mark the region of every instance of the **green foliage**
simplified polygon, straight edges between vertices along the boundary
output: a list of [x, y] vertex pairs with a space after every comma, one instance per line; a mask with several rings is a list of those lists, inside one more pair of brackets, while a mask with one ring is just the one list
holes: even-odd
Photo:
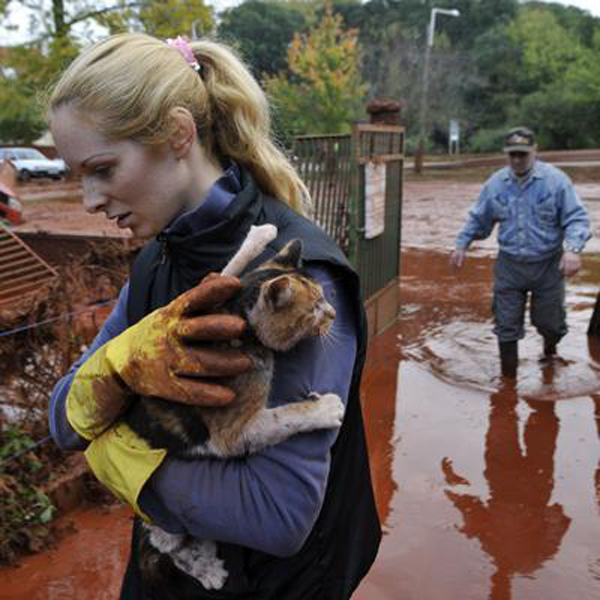
[[17, 88], [13, 81], [5, 79], [0, 82], [0, 143], [17, 143], [30, 144], [42, 134], [45, 128], [45, 124], [41, 114], [40, 107], [34, 98], [23, 95]]
[[[38, 486], [43, 470], [43, 464], [33, 451], [26, 452], [34, 443], [26, 432], [18, 427], [13, 426], [0, 431], [0, 563], [6, 564], [12, 562], [16, 556], [24, 551], [34, 552], [42, 546], [50, 534], [50, 530], [46, 525], [51, 521], [54, 513], [54, 507], [48, 497]], [[25, 453], [11, 460], [6, 459], [23, 452]]]
[[74, 23], [93, 22], [106, 27], [112, 33], [133, 30], [143, 30], [162, 39], [184, 34], [190, 37], [195, 33], [202, 35], [212, 31], [214, 27], [213, 11], [201, 0], [157, 0], [150, 3], [124, 0], [114, 3], [114, 8], [93, 7], [74, 1], [52, 0], [52, 11], [46, 16], [41, 10], [34, 20], [40, 37], [38, 42], [6, 49], [0, 60], [0, 142], [7, 142], [29, 144], [45, 130], [43, 96], [52, 83], [79, 51], [79, 44], [73, 36], [71, 30]]
[[598, 145], [600, 141], [600, 127], [597, 121], [597, 116], [600, 105], [600, 51], [592, 36], [592, 47], [587, 47], [575, 34], [572, 21], [562, 20], [566, 25], [562, 24], [554, 11], [540, 5], [523, 7], [508, 31], [513, 43], [521, 47], [521, 61], [518, 79], [518, 85], [522, 93], [508, 112], [513, 121], [525, 123], [537, 131], [540, 148], [575, 148]]
[[287, 49], [295, 34], [304, 30], [306, 23], [304, 14], [300, 9], [283, 2], [267, 2], [259, 0], [249, 0], [236, 7], [228, 9], [222, 13], [220, 23], [218, 27], [218, 35], [226, 42], [238, 48], [257, 76], [273, 75], [287, 70]]
[[288, 51], [288, 67], [294, 77], [283, 74], [265, 78], [265, 86], [276, 105], [281, 128], [289, 135], [312, 133], [340, 133], [348, 130], [351, 122], [361, 114], [366, 87], [361, 81], [359, 69], [359, 49], [356, 30], [344, 30], [341, 16], [335, 14], [328, 8], [321, 22], [309, 35], [296, 34]]
[[46, 89], [77, 53], [77, 49], [68, 38], [55, 38], [44, 53], [39, 47], [32, 46], [28, 47], [22, 46], [7, 49], [0, 62], [0, 143], [30, 143], [40, 136], [46, 127], [43, 104], [43, 96]]
[[142, 4], [138, 17], [144, 31], [149, 34], [164, 39], [173, 38], [179, 35], [186, 35], [191, 38], [194, 34], [201, 35], [211, 32], [214, 26], [214, 22], [211, 8], [205, 4], [204, 0], [155, 0], [151, 2]]
[[508, 35], [513, 44], [522, 49], [522, 59], [520, 77], [526, 79], [529, 83], [530, 87], [535, 88], [542, 84], [551, 82], [564, 75], [569, 65], [578, 59], [581, 54], [581, 47], [560, 24], [557, 19], [550, 11], [540, 8], [527, 8], [520, 11], [516, 19], [508, 28]]
[[469, 151], [476, 153], [491, 153], [500, 151], [502, 147], [504, 135], [506, 134], [506, 127], [490, 129], [480, 129], [470, 138], [468, 146]]
[[598, 28], [598, 18], [593, 16], [588, 12], [575, 7], [555, 2], [554, 3], [529, 1], [527, 7], [538, 7], [550, 12], [554, 15], [562, 27], [568, 30], [573, 39], [578, 41], [586, 47], [591, 47], [593, 44], [594, 31]]
[[[459, 119], [477, 147], [488, 147], [489, 131], [499, 130], [526, 121], [536, 128], [541, 144], [600, 145], [596, 121], [588, 115], [598, 114], [600, 91], [600, 19], [577, 8], [556, 3], [512, 0], [395, 0], [333, 0], [333, 10], [325, 0], [247, 0], [221, 14], [218, 35], [239, 48], [259, 78], [268, 74], [266, 85], [278, 104], [280, 124], [286, 132], [337, 131], [360, 114], [365, 92], [362, 81], [368, 83], [370, 97], [400, 99], [410, 137], [418, 131], [427, 25], [432, 7], [460, 9], [460, 18], [438, 15], [430, 64], [427, 125], [430, 141], [445, 150], [448, 119]], [[210, 32], [214, 25], [212, 11], [200, 0], [165, 0], [139, 4], [134, 0], [116, 0], [115, 10], [94, 9], [75, 1], [53, 0], [52, 22], [46, 30], [48, 40], [60, 39], [76, 48], [70, 40], [71, 23], [88, 18], [107, 27], [111, 31], [144, 30], [161, 37]], [[15, 67], [12, 53], [2, 57], [2, 65], [13, 69], [0, 74], [0, 136], [4, 141], [27, 142], [35, 138], [44, 124], [34, 99], [58, 71], [61, 60], [48, 54], [54, 42], [41, 44]], [[350, 46], [336, 45], [315, 35], [331, 12], [341, 16], [349, 34], [356, 36]], [[359, 45], [361, 74], [343, 76], [345, 91], [327, 63], [337, 61], [334, 71], [340, 75], [346, 67], [341, 55], [354, 55], [348, 62], [359, 65]], [[328, 49], [313, 53], [314, 44], [324, 44]]]
[[600, 137], [600, 125], [597, 118], [600, 108], [600, 99], [592, 99], [581, 93], [578, 89], [566, 86], [559, 82], [524, 97], [517, 113], [517, 120], [524, 122], [538, 133], [538, 144], [545, 149], [573, 149], [585, 147], [596, 146]]

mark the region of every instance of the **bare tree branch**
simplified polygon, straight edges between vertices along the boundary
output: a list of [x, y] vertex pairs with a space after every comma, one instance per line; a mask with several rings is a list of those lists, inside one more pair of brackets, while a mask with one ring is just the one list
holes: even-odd
[[130, 8], [141, 7], [149, 3], [145, 0], [132, 2], [117, 6], [109, 7], [92, 11], [78, 15], [71, 20], [66, 23], [68, 27], [70, 27], [75, 24], [82, 21], [86, 20], [90, 18], [94, 18], [113, 11], [122, 10]]
[[[101, 16], [108, 13], [131, 8], [142, 7], [148, 3], [147, 0], [138, 0], [131, 2], [122, 4], [115, 6], [107, 7], [82, 13], [77, 15], [73, 18], [71, 20], [65, 21], [64, 26], [67, 31], [74, 25], [83, 21]], [[55, 37], [57, 33], [56, 31], [47, 31], [47, 32], [29, 41], [16, 44], [11, 47], [23, 47], [34, 46]]]

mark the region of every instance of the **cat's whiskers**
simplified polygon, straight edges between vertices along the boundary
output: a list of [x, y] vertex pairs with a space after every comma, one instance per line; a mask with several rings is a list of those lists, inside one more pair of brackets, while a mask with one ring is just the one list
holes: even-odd
[[319, 333], [319, 340], [321, 344], [324, 348], [327, 348], [327, 345], [333, 345], [340, 340], [336, 332], [335, 333], [332, 327], [329, 331]]
[[346, 279], [342, 277], [335, 277], [337, 278], [333, 278], [326, 281], [318, 280], [319, 281], [319, 285], [324, 289], [329, 288], [333, 286], [338, 282], [343, 281]]

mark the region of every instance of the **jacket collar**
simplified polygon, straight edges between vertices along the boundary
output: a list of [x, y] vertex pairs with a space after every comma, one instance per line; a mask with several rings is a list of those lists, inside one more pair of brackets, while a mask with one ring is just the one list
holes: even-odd
[[177, 215], [167, 226], [163, 231], [163, 236], [185, 236], [214, 226], [221, 220], [227, 208], [242, 188], [240, 167], [232, 161], [223, 174], [213, 185], [200, 205], [192, 210]]
[[[543, 167], [543, 162], [536, 158], [536, 159], [525, 181], [526, 182], [535, 179], [544, 179], [545, 173]], [[505, 167], [505, 171], [503, 179], [506, 181], [513, 181], [518, 182], [519, 180], [509, 166]]]

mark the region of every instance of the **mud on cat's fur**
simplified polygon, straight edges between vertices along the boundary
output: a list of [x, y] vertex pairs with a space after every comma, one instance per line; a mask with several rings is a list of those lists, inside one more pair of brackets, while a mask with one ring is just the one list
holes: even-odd
[[[248, 321], [248, 332], [241, 341], [241, 349], [254, 360], [256, 369], [230, 379], [228, 383], [236, 393], [236, 399], [229, 407], [203, 408], [151, 398], [140, 398], [127, 417], [127, 424], [154, 447], [166, 448], [170, 454], [183, 458], [206, 456], [227, 458], [252, 453], [283, 441], [296, 433], [318, 429], [340, 427], [345, 409], [341, 400], [336, 394], [314, 395], [309, 399], [273, 408], [266, 408], [273, 375], [274, 351], [285, 352], [305, 338], [327, 334], [335, 317], [335, 311], [325, 299], [321, 286], [301, 270], [302, 243], [293, 239], [274, 257], [241, 278], [243, 290], [223, 308], [223, 312], [242, 315]], [[227, 571], [222, 560], [218, 558], [216, 543], [168, 533], [153, 525], [144, 524], [141, 546], [141, 568], [146, 578], [168, 577], [173, 564], [199, 581], [206, 589], [219, 589], [226, 583]]]

